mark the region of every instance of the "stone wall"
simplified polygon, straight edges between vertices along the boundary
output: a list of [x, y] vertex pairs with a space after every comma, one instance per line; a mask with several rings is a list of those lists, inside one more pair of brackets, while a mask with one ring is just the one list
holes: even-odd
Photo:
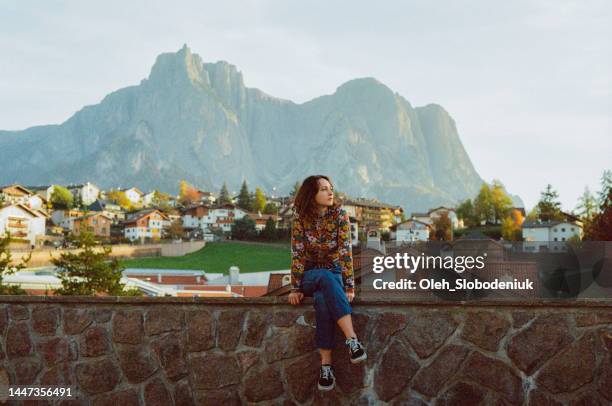
[[253, 299], [0, 297], [0, 384], [73, 385], [80, 390], [80, 401], [35, 404], [88, 405], [234, 405], [251, 403], [264, 405], [329, 404], [457, 405], [462, 404], [596, 405], [612, 403], [612, 302], [542, 302], [531, 304], [482, 303], [460, 304], [440, 303], [358, 302], [354, 304], [356, 330], [369, 351], [366, 363], [351, 365], [340, 335], [333, 355], [338, 388], [323, 394], [316, 389], [318, 358], [314, 342], [314, 314], [310, 302], [297, 308], [286, 305], [283, 298], [261, 298]]

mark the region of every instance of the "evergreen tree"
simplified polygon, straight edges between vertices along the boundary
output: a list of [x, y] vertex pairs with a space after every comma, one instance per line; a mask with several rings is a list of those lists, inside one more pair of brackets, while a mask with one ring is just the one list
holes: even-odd
[[558, 199], [559, 197], [558, 193], [553, 189], [552, 185], [548, 184], [545, 190], [541, 194], [540, 200], [537, 205], [538, 209], [538, 213], [540, 220], [545, 221], [553, 221], [562, 219], [561, 208], [561, 204]]
[[277, 215], [278, 213], [278, 208], [274, 203], [270, 202], [268, 202], [265, 206], [264, 211], [263, 209], [263, 214], [273, 214]]
[[272, 241], [277, 239], [277, 229], [276, 224], [272, 217], [269, 217], [267, 221], [264, 229], [261, 234], [264, 239], [268, 241]]
[[601, 189], [598, 195], [598, 204], [601, 212], [606, 202], [608, 196], [608, 192], [612, 187], [612, 170], [607, 169], [603, 172], [601, 180]]
[[252, 202], [252, 211], [256, 213], [259, 212], [263, 212], [266, 206], [266, 198], [262, 190], [258, 187], [256, 189], [254, 198]]
[[600, 198], [600, 207], [599, 212], [595, 215], [591, 224], [587, 225], [585, 232], [585, 239], [595, 241], [612, 241], [612, 171], [606, 169], [602, 177], [602, 189], [599, 194]]
[[77, 240], [77, 245], [79, 249], [78, 253], [66, 252], [62, 253], [59, 258], [54, 258], [50, 260], [58, 269], [58, 275], [63, 286], [54, 292], [60, 295], [91, 295], [102, 294], [118, 296], [140, 296], [141, 292], [137, 289], [126, 290], [121, 282], [122, 272], [125, 268], [121, 265], [117, 258], [110, 259], [111, 247], [98, 247], [92, 233], [82, 233]]
[[244, 180], [241, 187], [238, 197], [237, 205], [241, 208], [247, 211], [251, 211], [251, 196], [250, 196], [246, 180]]
[[474, 227], [479, 225], [479, 223], [475, 213], [475, 209], [471, 199], [467, 199], [461, 203], [458, 207], [456, 211], [458, 217], [463, 220], [465, 227]]
[[220, 190], [219, 197], [217, 201], [218, 205], [222, 205], [226, 204], [231, 203], [231, 201], [228, 190], [226, 182], [224, 182], [222, 187]]
[[235, 220], [232, 226], [231, 231], [232, 239], [241, 240], [250, 240], [255, 238], [257, 234], [255, 221], [247, 216], [245, 216], [241, 219]]
[[593, 218], [597, 211], [597, 202], [595, 198], [588, 187], [586, 186], [583, 193], [580, 197], [576, 208], [580, 216], [585, 223], [589, 223]]

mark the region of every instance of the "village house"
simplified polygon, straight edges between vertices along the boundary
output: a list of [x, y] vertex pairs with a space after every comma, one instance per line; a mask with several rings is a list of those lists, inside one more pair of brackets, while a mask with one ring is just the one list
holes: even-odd
[[358, 222], [360, 228], [359, 232], [365, 234], [367, 230], [376, 228], [381, 231], [389, 231], [392, 225], [401, 221], [403, 213], [403, 209], [399, 206], [395, 206], [383, 203], [374, 199], [356, 198], [358, 199], [347, 199], [343, 202], [343, 206], [350, 217], [354, 217]]
[[51, 220], [54, 225], [59, 226], [67, 230], [72, 231], [72, 222], [74, 218], [82, 216], [86, 213], [79, 209], [60, 209], [54, 210], [51, 214]]
[[10, 233], [12, 238], [27, 240], [33, 246], [37, 244], [37, 239], [45, 235], [46, 227], [46, 216], [42, 212], [30, 208], [23, 204], [11, 204], [0, 209], [0, 235], [4, 236]]
[[134, 205], [138, 205], [142, 203], [144, 195], [144, 193], [137, 188], [135, 187], [131, 187], [133, 188], [125, 189], [121, 189], [120, 191], [124, 192], [125, 195], [128, 200]]
[[107, 217], [111, 218], [115, 224], [125, 220], [126, 219], [126, 215], [125, 211], [121, 207], [121, 206], [113, 202], [106, 200], [97, 199], [97, 200], [87, 207], [87, 210], [91, 212], [91, 211], [101, 213]]
[[583, 229], [581, 224], [570, 221], [525, 221], [522, 225], [523, 246], [525, 251], [533, 252], [548, 251], [566, 251], [566, 241], [573, 239], [581, 240], [583, 236]]
[[142, 198], [142, 203], [144, 207], [148, 207], [152, 206], [157, 191], [151, 191], [151, 192], [144, 194]]
[[127, 220], [123, 223], [124, 227], [124, 237], [132, 241], [143, 240], [146, 238], [156, 240], [161, 239], [163, 235], [162, 233], [164, 222], [169, 221], [168, 217], [163, 213], [158, 210], [152, 210], [144, 210], [130, 215]]
[[72, 221], [73, 226], [72, 233], [77, 236], [84, 232], [90, 233], [97, 237], [109, 239], [111, 234], [111, 226], [113, 222], [112, 218], [100, 213], [93, 212], [80, 217], [75, 217]]
[[198, 193], [200, 198], [200, 202], [206, 205], [212, 205], [216, 202], [216, 198], [213, 192], [198, 190]]
[[449, 208], [442, 206], [435, 208], [431, 209], [426, 213], [412, 213], [411, 219], [425, 223], [431, 226], [437, 218], [443, 215], [443, 213], [447, 214], [451, 223], [451, 226], [453, 229], [464, 228], [463, 221], [459, 219], [454, 208]]
[[431, 225], [421, 221], [413, 219], [410, 219], [391, 226], [391, 240], [394, 240], [399, 243], [404, 242], [425, 241], [429, 240], [431, 229]]
[[47, 199], [35, 193], [23, 186], [16, 184], [11, 185], [0, 188], [0, 201], [4, 204], [21, 204], [29, 208], [35, 209], [46, 210]]
[[231, 232], [231, 227], [237, 219], [242, 219], [248, 213], [234, 204], [224, 204], [226, 205], [211, 209], [208, 215], [201, 217], [201, 227], [206, 234], [214, 229], [219, 229], [224, 232]]
[[248, 213], [247, 216], [252, 219], [255, 223], [255, 227], [257, 231], [261, 231], [264, 230], [268, 220], [271, 217], [276, 227], [278, 224], [278, 216], [270, 214], [252, 213]]
[[183, 210], [183, 213], [181, 218], [182, 220], [183, 227], [187, 229], [191, 229], [202, 228], [201, 225], [202, 218], [209, 214], [210, 208], [204, 205], [195, 205], [187, 208]]
[[72, 194], [75, 200], [76, 201], [80, 201], [83, 206], [87, 206], [91, 204], [99, 197], [100, 193], [100, 189], [95, 185], [89, 182], [84, 183], [86, 184], [70, 185], [66, 187]]

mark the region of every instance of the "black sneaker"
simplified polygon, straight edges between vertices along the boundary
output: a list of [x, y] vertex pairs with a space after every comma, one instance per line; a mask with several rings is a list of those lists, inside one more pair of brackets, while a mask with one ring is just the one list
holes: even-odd
[[367, 359], [367, 355], [363, 346], [356, 337], [347, 339], [345, 343], [349, 346], [350, 359], [351, 363], [356, 364], [361, 362]]
[[318, 389], [322, 391], [328, 391], [332, 390], [335, 386], [335, 377], [333, 371], [333, 367], [330, 365], [322, 365], [320, 369], [320, 377], [318, 383]]

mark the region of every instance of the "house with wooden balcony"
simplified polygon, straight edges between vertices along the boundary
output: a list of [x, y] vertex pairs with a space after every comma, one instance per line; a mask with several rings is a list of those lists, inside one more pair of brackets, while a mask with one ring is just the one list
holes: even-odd
[[47, 217], [42, 212], [30, 208], [23, 204], [11, 204], [4, 207], [0, 208], [0, 236], [5, 236], [9, 233], [12, 238], [28, 241], [31, 246], [35, 246], [38, 238], [45, 235]]
[[163, 232], [164, 224], [168, 224], [170, 220], [165, 214], [158, 210], [153, 210], [149, 209], [131, 214], [123, 224], [124, 228], [124, 236], [132, 241], [148, 239], [157, 240], [161, 239], [163, 236]]
[[73, 227], [72, 232], [77, 236], [85, 232], [90, 233], [96, 237], [107, 239], [109, 239], [111, 234], [111, 226], [113, 223], [113, 219], [99, 212], [94, 212], [73, 219]]

